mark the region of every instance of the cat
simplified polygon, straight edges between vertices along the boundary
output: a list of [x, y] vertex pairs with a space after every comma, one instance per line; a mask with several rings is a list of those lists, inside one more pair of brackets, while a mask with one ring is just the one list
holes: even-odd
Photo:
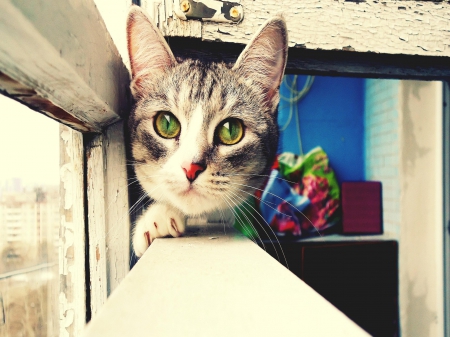
[[146, 194], [154, 201], [137, 220], [132, 239], [134, 253], [140, 258], [154, 239], [167, 236], [178, 237], [184, 233], [186, 217], [204, 215], [219, 210], [230, 209], [249, 197], [264, 183], [276, 155], [279, 133], [277, 122], [277, 109], [279, 101], [279, 89], [286, 65], [288, 44], [286, 24], [281, 17], [275, 17], [265, 22], [242, 52], [232, 68], [224, 63], [206, 62], [192, 59], [177, 61], [161, 33], [140, 7], [132, 6], [127, 21], [127, 37], [132, 79], [131, 90], [134, 100], [134, 105], [128, 121], [131, 152], [135, 174]]

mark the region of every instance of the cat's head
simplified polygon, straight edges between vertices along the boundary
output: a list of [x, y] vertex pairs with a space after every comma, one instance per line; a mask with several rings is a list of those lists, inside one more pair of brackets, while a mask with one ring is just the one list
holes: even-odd
[[233, 207], [249, 197], [264, 181], [275, 158], [278, 142], [277, 109], [279, 98], [279, 89], [287, 58], [287, 32], [285, 22], [279, 16], [267, 21], [243, 51], [233, 67], [220, 63], [207, 63], [194, 60], [177, 61], [160, 32], [139, 7], [132, 7], [127, 23], [128, 47], [131, 62], [132, 78], [131, 90], [136, 103], [129, 120], [131, 148], [136, 175], [148, 195], [153, 199], [171, 204], [187, 215], [198, 215], [220, 209]]

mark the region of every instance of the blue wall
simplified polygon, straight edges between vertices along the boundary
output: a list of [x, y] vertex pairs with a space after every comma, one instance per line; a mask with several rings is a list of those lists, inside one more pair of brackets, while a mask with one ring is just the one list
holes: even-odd
[[[298, 112], [303, 153], [305, 153], [317, 146], [321, 146], [329, 156], [331, 166], [334, 170], [339, 182], [350, 180], [364, 180], [365, 176], [364, 169], [364, 79], [331, 77], [316, 77], [310, 90], [298, 104]], [[295, 116], [292, 116], [291, 121], [280, 137], [280, 152], [290, 151], [288, 152], [300, 153]], [[279, 114], [279, 126], [285, 125], [289, 115], [289, 105], [282, 97], [280, 101]], [[298, 76], [297, 85], [297, 90], [301, 90], [308, 76]], [[290, 97], [290, 92], [283, 82], [280, 92], [283, 97]], [[292, 83], [293, 75], [289, 75], [287, 79], [288, 83]]]

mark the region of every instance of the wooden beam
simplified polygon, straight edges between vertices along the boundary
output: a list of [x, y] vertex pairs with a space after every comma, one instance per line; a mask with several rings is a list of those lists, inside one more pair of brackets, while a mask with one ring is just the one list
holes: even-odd
[[450, 29], [450, 10], [449, 1], [426, 1], [370, 0], [353, 1], [339, 0], [279, 0], [275, 1], [257, 0], [247, 0], [237, 1], [244, 7], [244, 20], [238, 24], [229, 24], [209, 22], [181, 21], [173, 11], [180, 10], [180, 0], [147, 0], [142, 2], [143, 7], [147, 8], [151, 16], [158, 22], [161, 29], [166, 36], [181, 36], [200, 37], [205, 41], [217, 41], [247, 44], [264, 21], [276, 14], [282, 14], [286, 20], [289, 33], [289, 46], [303, 48], [310, 50], [348, 50], [357, 52], [450, 57]]
[[303, 282], [249, 240], [228, 229], [225, 236], [223, 226], [213, 227], [197, 227], [198, 232], [179, 238], [157, 239], [133, 268], [119, 287], [111, 296], [98, 315], [88, 326], [84, 336], [88, 337], [107, 336], [204, 336], [332, 336], [336, 337], [369, 336], [365, 332]]
[[79, 1], [59, 2], [50, 0], [30, 3], [26, 1], [5, 0], [0, 3], [0, 75], [0, 91], [49, 116], [83, 132], [91, 131], [98, 132], [105, 126], [117, 121], [128, 111], [129, 103], [128, 87], [129, 83], [129, 75], [93, 1]]
[[[441, 80], [450, 78], [450, 58], [446, 57], [410, 55], [397, 55], [373, 53], [364, 53], [347, 51], [310, 50], [302, 48], [290, 48], [287, 62], [286, 73], [291, 74], [302, 74], [332, 76], [349, 76], [371, 78], [386, 78], [432, 80]], [[209, 61], [223, 62], [233, 64], [246, 45], [220, 42], [205, 42], [200, 39], [191, 38], [169, 37], [167, 40], [172, 50], [179, 60], [194, 58]]]

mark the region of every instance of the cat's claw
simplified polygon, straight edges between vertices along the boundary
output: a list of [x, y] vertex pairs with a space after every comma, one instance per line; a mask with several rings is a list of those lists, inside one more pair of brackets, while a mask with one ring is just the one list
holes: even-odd
[[144, 234], [146, 241], [147, 245], [150, 246], [152, 242], [151, 235], [150, 237], [150, 232], [148, 231], [144, 233]]
[[133, 237], [133, 247], [137, 257], [141, 257], [146, 250], [156, 238], [168, 236], [177, 237], [181, 236], [185, 230], [185, 220], [183, 214], [177, 210], [164, 204], [152, 204], [137, 221]]

